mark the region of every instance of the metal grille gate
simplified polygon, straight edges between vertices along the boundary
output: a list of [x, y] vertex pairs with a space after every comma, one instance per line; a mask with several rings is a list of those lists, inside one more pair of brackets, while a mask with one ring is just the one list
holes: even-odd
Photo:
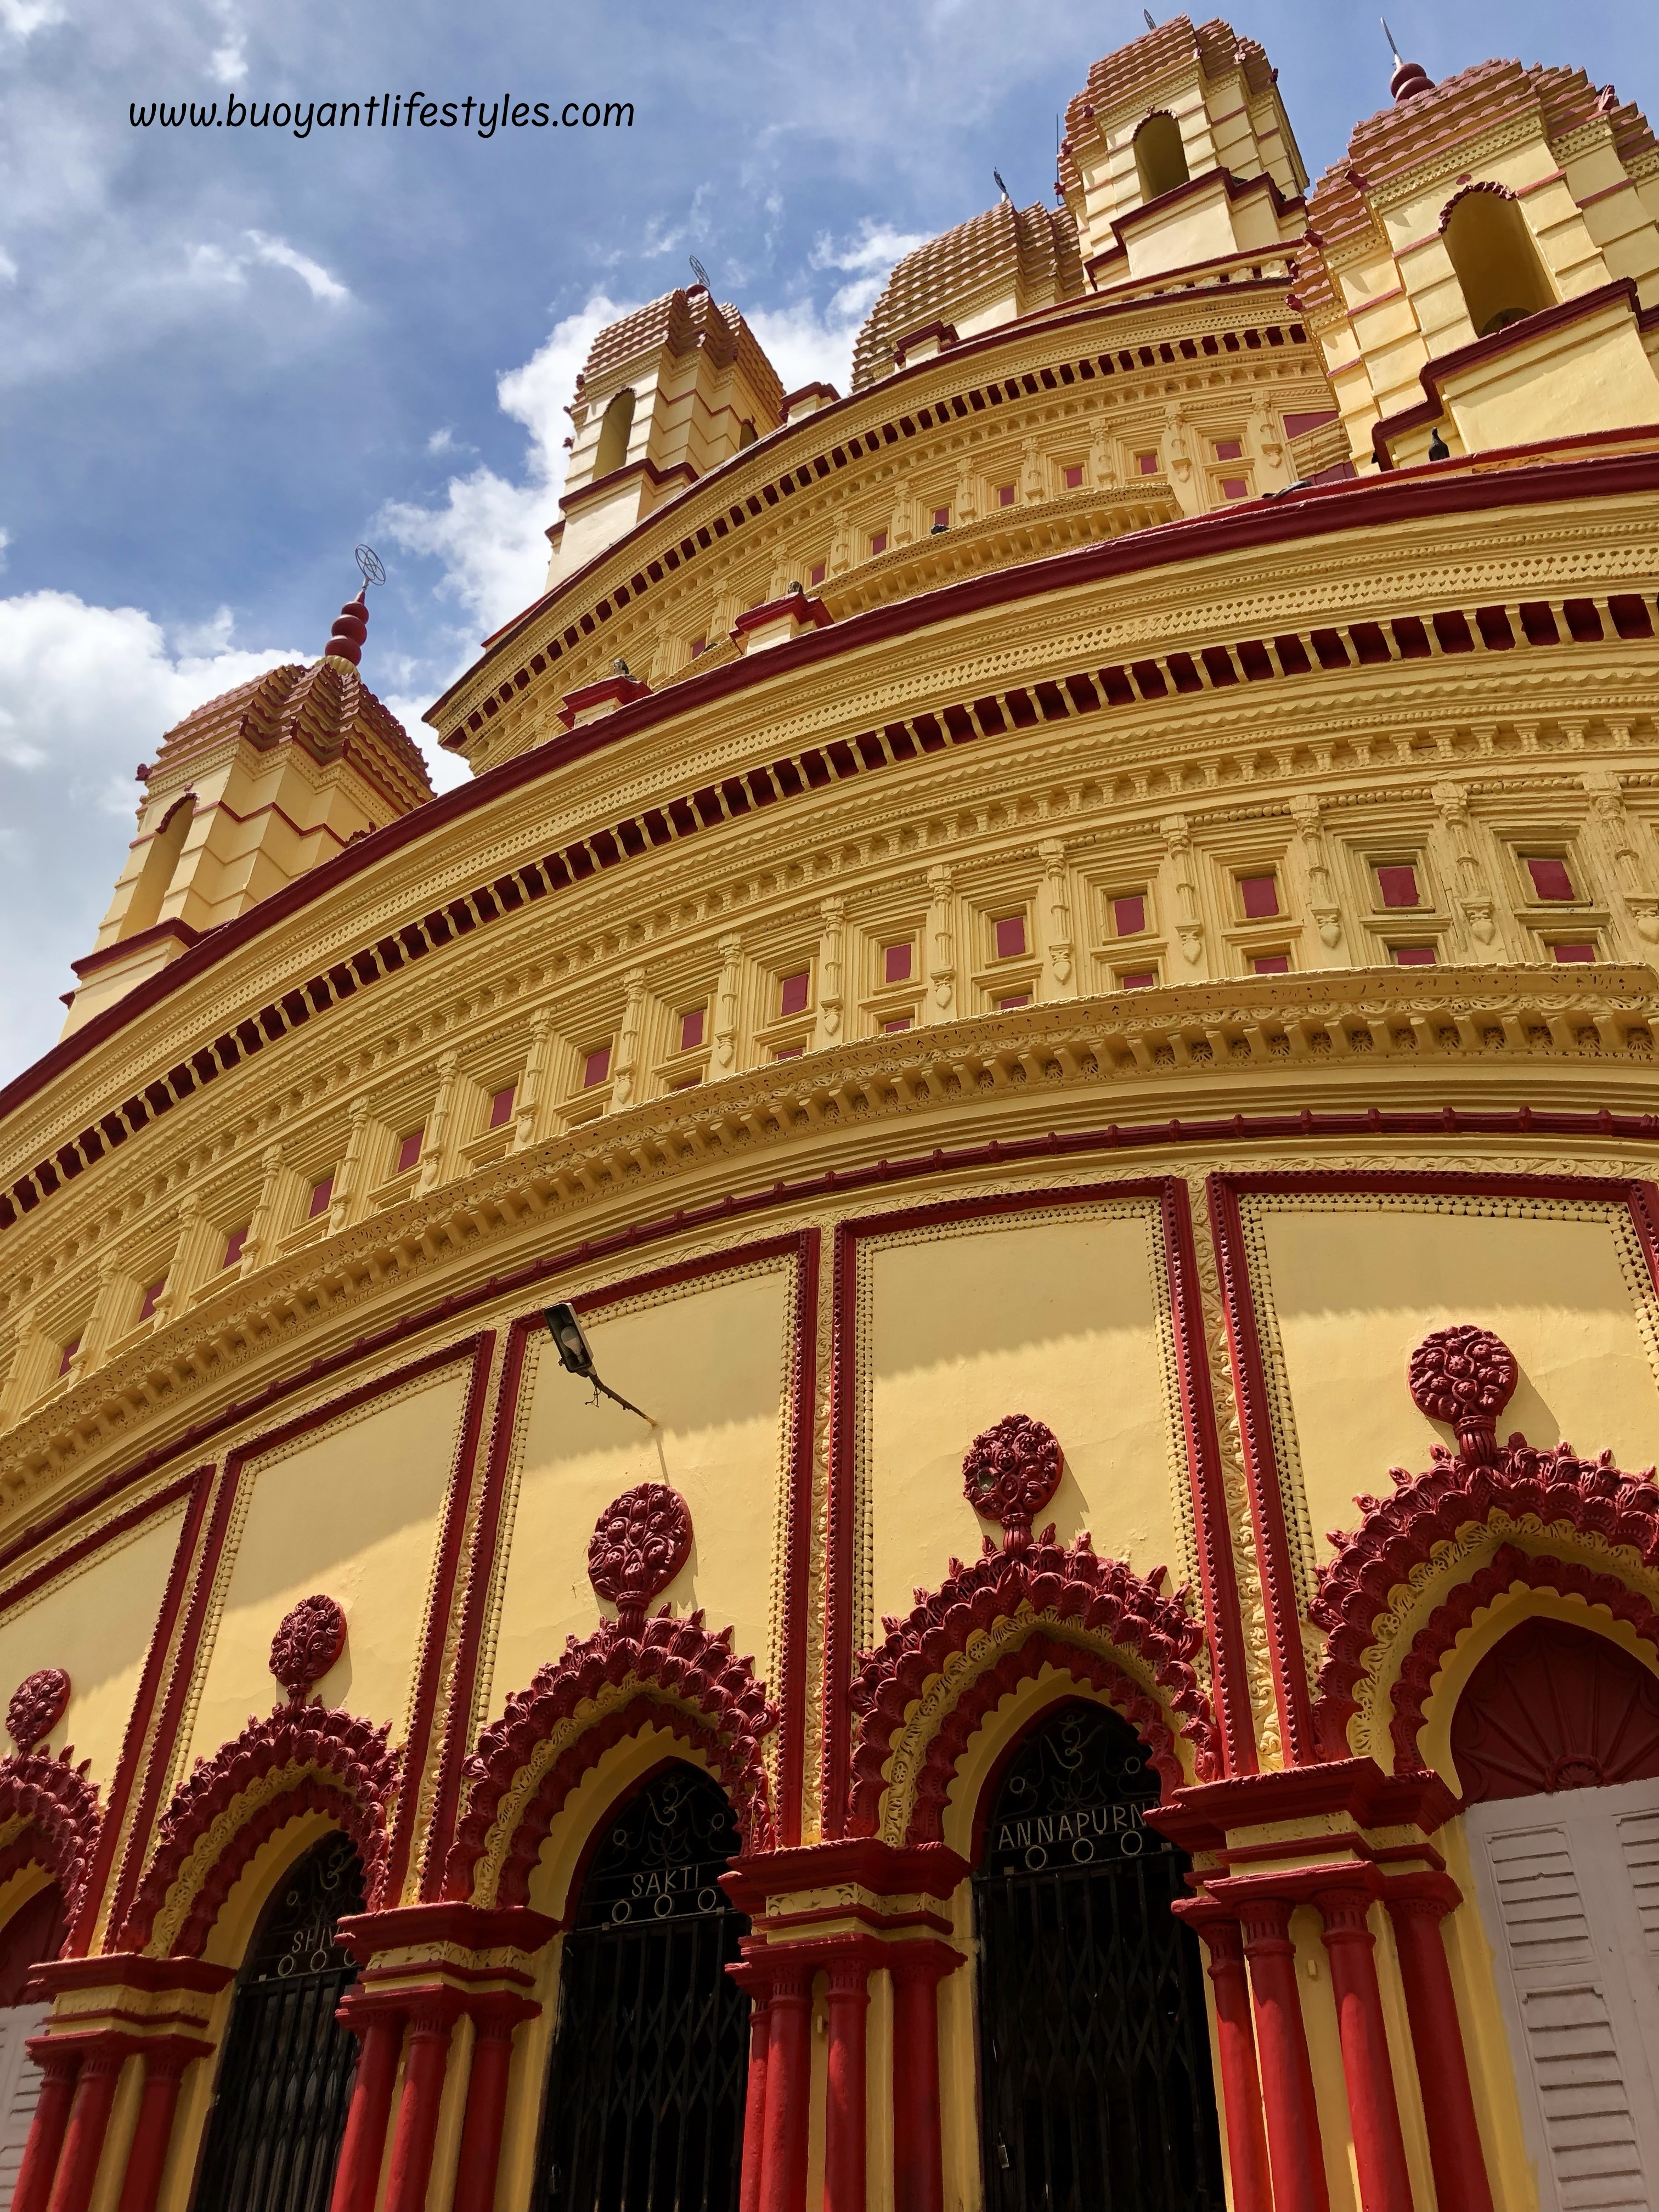
[[326, 2212], [355, 2069], [357, 2040], [334, 2019], [335, 2007], [356, 1978], [356, 1968], [336, 1942], [337, 1918], [363, 1909], [362, 1869], [356, 1851], [347, 1838], [332, 1834], [299, 1860], [273, 1900], [242, 1968], [228, 2030], [195, 2203], [196, 2212]]
[[1224, 2203], [1198, 1943], [1168, 1910], [1185, 1891], [1186, 1857], [1141, 1823], [1142, 1808], [1157, 1802], [1159, 1787], [1129, 1726], [1100, 1705], [1066, 1704], [1019, 1749], [1000, 1787], [974, 1887], [980, 1957], [981, 2107], [986, 2212], [1221, 2212]]
[[748, 2001], [726, 1972], [749, 1928], [715, 1882], [739, 1843], [736, 1824], [723, 1793], [702, 1774], [675, 1765], [621, 1809], [585, 1883], [575, 1925], [564, 1940], [559, 2018], [550, 2072], [539, 2203], [545, 2212], [732, 2212], [737, 2204], [748, 2042]]

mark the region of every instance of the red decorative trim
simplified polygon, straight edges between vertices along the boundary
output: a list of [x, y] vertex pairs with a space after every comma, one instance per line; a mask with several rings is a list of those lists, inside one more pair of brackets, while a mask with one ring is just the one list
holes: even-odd
[[1650, 1474], [1633, 1478], [1615, 1468], [1608, 1453], [1595, 1462], [1579, 1459], [1569, 1444], [1536, 1450], [1516, 1436], [1492, 1463], [1450, 1455], [1437, 1443], [1431, 1468], [1413, 1477], [1404, 1469], [1391, 1470], [1397, 1489], [1389, 1499], [1359, 1498], [1364, 1522], [1352, 1535], [1331, 1534], [1337, 1557], [1320, 1571], [1320, 1591], [1308, 1609], [1310, 1620], [1328, 1632], [1315, 1714], [1321, 1756], [1343, 1759], [1350, 1754], [1346, 1729], [1357, 1707], [1352, 1693], [1374, 1640], [1375, 1622], [1388, 1608], [1390, 1592], [1433, 1560], [1436, 1548], [1471, 1524], [1484, 1525], [1497, 1513], [1513, 1522], [1534, 1515], [1546, 1529], [1565, 1522], [1573, 1530], [1636, 1552], [1646, 1568], [1659, 1568], [1659, 1492]]
[[642, 1636], [649, 1604], [668, 1589], [690, 1557], [693, 1539], [690, 1514], [684, 1498], [668, 1485], [647, 1482], [630, 1488], [600, 1513], [588, 1550], [588, 1575], [596, 1595], [617, 1607], [619, 1629], [635, 1641]]
[[731, 1799], [749, 1851], [769, 1849], [775, 1839], [768, 1779], [758, 1745], [779, 1718], [754, 1675], [752, 1661], [733, 1657], [729, 1628], [713, 1637], [703, 1627], [701, 1610], [677, 1620], [665, 1606], [636, 1638], [607, 1620], [585, 1642], [571, 1638], [561, 1659], [539, 1669], [527, 1689], [510, 1695], [501, 1717], [483, 1731], [466, 1771], [474, 1783], [472, 1796], [445, 1869], [444, 1897], [466, 1901], [504, 1798], [538, 1748], [585, 1703], [609, 1686], [635, 1685], [627, 1702], [582, 1732], [544, 1778], [518, 1818], [495, 1904], [509, 1906], [526, 1904], [529, 1877], [550, 1824], [569, 1793], [606, 1748], [653, 1721], [700, 1745]]
[[1111, 1648], [1133, 1651], [1147, 1665], [1171, 1710], [1183, 1716], [1179, 1732], [1193, 1744], [1198, 1778], [1213, 1780], [1218, 1771], [1209, 1705], [1190, 1663], [1203, 1641], [1203, 1629], [1156, 1581], [1141, 1579], [1122, 1563], [1098, 1559], [1086, 1534], [1072, 1547], [1058, 1547], [1051, 1528], [1029, 1550], [991, 1549], [969, 1565], [952, 1559], [947, 1581], [902, 1620], [888, 1619], [886, 1642], [863, 1656], [848, 1701], [862, 1724], [853, 1765], [849, 1819], [854, 1832], [874, 1833], [891, 1742], [929, 1677], [944, 1674], [977, 1636], [1028, 1604], [1033, 1615], [1054, 1612], [1093, 1644], [1067, 1642], [1040, 1621], [967, 1690], [930, 1744], [906, 1843], [939, 1841], [940, 1817], [957, 1758], [985, 1715], [1018, 1681], [1034, 1677], [1046, 1658], [1067, 1666], [1107, 1693], [1140, 1731], [1167, 1789], [1178, 1789], [1185, 1778], [1165, 1714], [1112, 1659]]
[[[21, 1576], [0, 1595], [0, 1618], [70, 1569], [173, 1504], [211, 1469], [199, 1469], [191, 1475], [177, 1478], [167, 1486]], [[151, 1464], [100, 1486], [90, 1499], [83, 1498], [51, 1516], [47, 1522], [15, 1540], [0, 1557], [0, 1571], [84, 1516], [91, 1504], [104, 1502], [112, 1488], [122, 1491], [155, 1469]]]
[[70, 1677], [64, 1668], [52, 1667], [38, 1669], [26, 1677], [15, 1692], [6, 1714], [6, 1729], [20, 1756], [26, 1757], [34, 1753], [62, 1718], [69, 1705], [71, 1691]]
[[203, 933], [178, 919], [165, 921], [70, 962], [71, 969], [82, 982], [89, 975], [136, 953], [145, 951], [169, 941], [185, 951], [200, 941]]
[[1510, 1348], [1491, 1332], [1467, 1322], [1435, 1331], [1414, 1349], [1408, 1365], [1408, 1386], [1414, 1403], [1425, 1416], [1455, 1428], [1464, 1455], [1490, 1462], [1496, 1455], [1496, 1423], [1512, 1396], [1518, 1379], [1518, 1365]]
[[[529, 1954], [538, 1950], [559, 1931], [559, 1921], [523, 1907], [484, 1911], [468, 1905], [443, 1900], [346, 1917], [337, 1924], [339, 1938], [359, 1964], [368, 1968], [374, 1959], [386, 1952], [437, 1945], [477, 1953], [509, 1948]], [[471, 1980], [477, 1974], [495, 1980], [520, 1978], [507, 1969], [459, 1969], [447, 1962], [445, 1971]]]
[[296, 1703], [331, 1670], [344, 1651], [347, 1638], [347, 1617], [337, 1601], [322, 1594], [302, 1600], [281, 1622], [272, 1642], [270, 1670]]
[[559, 712], [559, 720], [567, 732], [574, 728], [578, 717], [590, 708], [611, 702], [614, 710], [651, 695], [651, 687], [644, 682], [623, 674], [613, 673], [565, 694]]
[[1006, 1548], [1013, 1553], [1030, 1548], [1032, 1519], [1051, 1501], [1062, 1477], [1064, 1461], [1060, 1442], [1048, 1425], [1023, 1413], [1014, 1413], [975, 1438], [963, 1459], [963, 1494], [977, 1515], [997, 1521], [1004, 1528]]
[[802, 1233], [798, 1247], [790, 1426], [790, 1465], [785, 1563], [785, 1606], [779, 1656], [778, 1699], [781, 1709], [779, 1841], [787, 1848], [801, 1842], [806, 1711], [811, 1637], [809, 1617], [821, 1233], [815, 1228]]
[[1659, 1616], [1646, 1598], [1611, 1576], [1556, 1557], [1534, 1555], [1506, 1543], [1472, 1578], [1455, 1587], [1414, 1639], [1391, 1693], [1395, 1716], [1392, 1727], [1395, 1774], [1428, 1771], [1417, 1746], [1434, 1679], [1478, 1612], [1519, 1583], [1534, 1589], [1551, 1589], [1565, 1598], [1580, 1597], [1591, 1609], [1600, 1607], [1632, 1627], [1638, 1636], [1659, 1647]]
[[[972, 1870], [970, 1863], [939, 1842], [912, 1847], [894, 1847], [872, 1836], [859, 1835], [809, 1846], [785, 1847], [752, 1857], [738, 1856], [719, 1880], [738, 1909], [757, 1918], [769, 1896], [854, 1885], [884, 1899], [921, 1894], [945, 1901]], [[911, 1924], [913, 1915], [884, 1917], [883, 1926]], [[936, 1917], [924, 1913], [913, 1917], [918, 1923], [935, 1924]], [[788, 1925], [799, 1924], [804, 1916], [790, 1915]]]
[[46, 1867], [58, 1881], [63, 1898], [65, 1923], [73, 1924], [86, 1890], [102, 1824], [96, 1785], [87, 1778], [87, 1761], [71, 1766], [72, 1749], [66, 1747], [58, 1759], [19, 1754], [0, 1760], [0, 1823], [21, 1818], [29, 1824], [17, 1841], [24, 1857]]
[[[1284, 1822], [1301, 1822], [1346, 1814], [1359, 1829], [1414, 1826], [1431, 1835], [1462, 1807], [1437, 1774], [1387, 1775], [1369, 1755], [1302, 1767], [1289, 1767], [1187, 1787], [1172, 1799], [1146, 1810], [1147, 1821], [1188, 1851], [1225, 1850], [1229, 1832]], [[1333, 1838], [1328, 1834], [1280, 1846], [1285, 1855], [1328, 1848]]]
[[823, 599], [798, 590], [776, 599], [762, 603], [737, 616], [729, 633], [733, 643], [746, 637], [755, 630], [786, 617], [792, 617], [800, 630], [828, 628], [834, 619]]
[[125, 1948], [142, 1951], [149, 1941], [154, 1923], [191, 1855], [240, 1793], [265, 1778], [293, 1771], [294, 1780], [245, 1819], [217, 1856], [171, 1946], [172, 1956], [199, 1957], [229, 1890], [268, 1837], [305, 1812], [327, 1813], [352, 1839], [362, 1861], [366, 1899], [372, 1911], [382, 1894], [387, 1850], [385, 1810], [400, 1771], [400, 1756], [388, 1749], [389, 1722], [376, 1728], [340, 1710], [282, 1704], [198, 1766], [175, 1795], [161, 1822], [156, 1850], [117, 1939]]
[[1489, 194], [1507, 201], [1513, 201], [1516, 196], [1507, 187], [1496, 180], [1480, 179], [1461, 185], [1448, 200], [1441, 210], [1437, 227], [1439, 233], [1443, 234], [1452, 214], [1460, 201], [1474, 194], [1481, 193]]

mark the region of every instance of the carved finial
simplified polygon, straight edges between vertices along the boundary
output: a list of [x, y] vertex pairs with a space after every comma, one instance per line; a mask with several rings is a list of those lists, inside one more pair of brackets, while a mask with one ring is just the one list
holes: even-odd
[[8, 1710], [5, 1726], [21, 1756], [28, 1757], [51, 1733], [66, 1711], [71, 1692], [70, 1676], [61, 1668], [46, 1668], [32, 1673], [17, 1686]]
[[1054, 1497], [1063, 1471], [1063, 1455], [1057, 1437], [1045, 1424], [1024, 1414], [1012, 1414], [975, 1439], [963, 1460], [963, 1493], [977, 1513], [1002, 1522], [1006, 1550], [1020, 1553], [1030, 1547], [1032, 1518]]
[[1473, 1324], [1462, 1324], [1432, 1333], [1413, 1352], [1408, 1370], [1408, 1383], [1414, 1402], [1425, 1415], [1455, 1427], [1464, 1458], [1490, 1463], [1497, 1458], [1496, 1423], [1515, 1391], [1519, 1370], [1512, 1352], [1494, 1334]]
[[684, 1500], [667, 1485], [647, 1482], [623, 1493], [601, 1513], [590, 1543], [587, 1568], [596, 1594], [617, 1605], [622, 1633], [637, 1638], [643, 1630], [647, 1607], [673, 1581], [690, 1555], [693, 1537], [691, 1518]]
[[272, 1640], [269, 1668], [296, 1705], [331, 1669], [344, 1651], [347, 1635], [347, 1618], [338, 1602], [325, 1595], [314, 1595], [303, 1600], [283, 1618]]
[[1389, 86], [1390, 93], [1396, 105], [1432, 88], [1433, 82], [1419, 63], [1401, 61], [1397, 45], [1385, 19], [1380, 19], [1385, 37], [1388, 40], [1395, 67]]

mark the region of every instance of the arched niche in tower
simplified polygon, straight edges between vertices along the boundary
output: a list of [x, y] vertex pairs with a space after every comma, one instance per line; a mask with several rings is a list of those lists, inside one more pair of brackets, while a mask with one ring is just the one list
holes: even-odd
[[1496, 188], [1477, 186], [1458, 194], [1443, 215], [1441, 228], [1471, 323], [1479, 337], [1489, 337], [1516, 321], [1554, 304], [1554, 295], [1525, 218], [1515, 200]]
[[635, 408], [635, 394], [630, 387], [617, 392], [608, 404], [603, 417], [594, 465], [594, 478], [604, 477], [623, 466], [626, 460]]
[[1151, 115], [1138, 127], [1133, 143], [1142, 204], [1149, 203], [1187, 183], [1190, 178], [1179, 125], [1173, 115], [1160, 112]]
[[121, 921], [119, 936], [124, 940], [153, 927], [158, 920], [194, 818], [195, 800], [188, 795], [178, 800], [167, 814], [159, 830], [152, 836], [137, 883]]

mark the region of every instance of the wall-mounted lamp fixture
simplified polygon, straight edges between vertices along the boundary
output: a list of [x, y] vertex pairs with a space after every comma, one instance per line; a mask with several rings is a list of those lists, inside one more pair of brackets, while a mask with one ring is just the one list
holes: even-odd
[[574, 1310], [569, 1304], [558, 1304], [544, 1310], [544, 1320], [563, 1369], [591, 1384], [597, 1396], [601, 1394], [647, 1422], [654, 1430], [658, 1425], [653, 1419], [604, 1382], [598, 1373], [592, 1352]]

